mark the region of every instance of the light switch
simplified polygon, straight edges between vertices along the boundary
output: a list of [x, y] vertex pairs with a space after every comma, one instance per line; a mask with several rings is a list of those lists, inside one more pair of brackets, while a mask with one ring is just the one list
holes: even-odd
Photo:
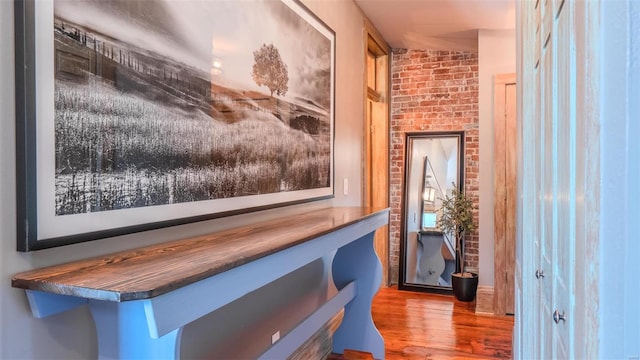
[[348, 178], [344, 178], [343, 183], [343, 195], [347, 196], [349, 192], [349, 185]]

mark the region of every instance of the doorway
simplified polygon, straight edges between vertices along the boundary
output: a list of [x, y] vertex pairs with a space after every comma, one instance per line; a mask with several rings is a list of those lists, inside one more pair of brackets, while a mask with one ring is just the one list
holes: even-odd
[[514, 314], [515, 269], [516, 219], [517, 193], [517, 148], [516, 139], [517, 135], [516, 104], [516, 74], [502, 74], [495, 76], [494, 83], [494, 237], [494, 299], [493, 308], [496, 315]]
[[[389, 204], [389, 77], [389, 56], [390, 50], [388, 46], [370, 23], [366, 20], [365, 25], [365, 96], [364, 147], [363, 205], [367, 207], [378, 207], [387, 208]], [[389, 229], [388, 225], [377, 230], [374, 239], [374, 247], [382, 265], [382, 286], [386, 287], [389, 283]]]

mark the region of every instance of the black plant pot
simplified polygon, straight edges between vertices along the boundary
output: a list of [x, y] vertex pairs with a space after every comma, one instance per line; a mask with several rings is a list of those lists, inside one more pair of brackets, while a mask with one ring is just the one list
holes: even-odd
[[478, 275], [474, 273], [466, 273], [473, 275], [470, 277], [464, 277], [459, 273], [453, 273], [452, 276], [452, 289], [455, 296], [459, 301], [463, 301], [468, 302], [473, 301], [476, 295], [477, 288], [478, 284]]

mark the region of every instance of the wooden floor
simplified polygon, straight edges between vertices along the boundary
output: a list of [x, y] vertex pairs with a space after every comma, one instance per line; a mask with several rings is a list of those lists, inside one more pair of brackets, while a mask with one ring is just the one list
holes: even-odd
[[[386, 359], [511, 359], [511, 350], [513, 322], [513, 317], [482, 315], [475, 315], [475, 304], [456, 301], [452, 296], [400, 291], [395, 288], [382, 288], [374, 299], [372, 312], [374, 321], [385, 341]], [[328, 360], [359, 359], [373, 359], [370, 354], [349, 351], [342, 355], [331, 354]]]

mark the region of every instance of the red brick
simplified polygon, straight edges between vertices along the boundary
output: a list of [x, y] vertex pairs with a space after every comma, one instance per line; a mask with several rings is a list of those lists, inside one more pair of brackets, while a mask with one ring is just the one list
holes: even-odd
[[[391, 126], [390, 163], [392, 175], [390, 181], [391, 194], [390, 199], [391, 212], [390, 221], [390, 252], [392, 279], [397, 279], [398, 267], [398, 255], [400, 240], [400, 218], [404, 171], [405, 133], [419, 131], [454, 131], [465, 130], [465, 189], [477, 205], [478, 201], [479, 165], [478, 143], [479, 139], [478, 122], [478, 53], [438, 51], [394, 50], [392, 65], [393, 92], [391, 104]], [[469, 255], [466, 260], [467, 266], [478, 267], [478, 237], [476, 233], [467, 237], [466, 242]], [[406, 93], [399, 93], [399, 89], [405, 89]], [[401, 88], [394, 87], [403, 84]]]

